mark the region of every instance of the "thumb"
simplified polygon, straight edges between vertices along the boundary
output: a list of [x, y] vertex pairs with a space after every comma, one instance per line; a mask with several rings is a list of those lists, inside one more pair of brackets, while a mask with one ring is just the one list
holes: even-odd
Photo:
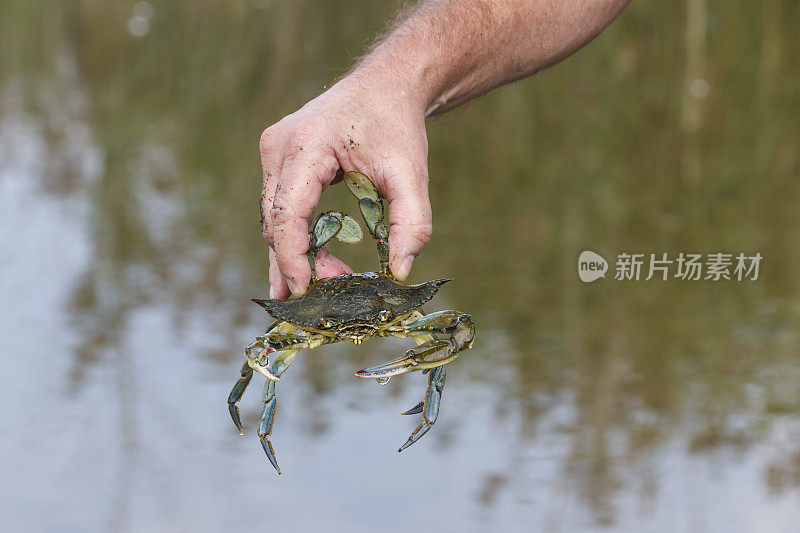
[[394, 277], [403, 282], [408, 276], [415, 258], [429, 242], [432, 234], [432, 214], [428, 191], [428, 173], [426, 164], [415, 166], [404, 160], [388, 165], [392, 170], [392, 176], [385, 180], [384, 188], [389, 205], [389, 222], [390, 226], [389, 243], [390, 256], [389, 265]]

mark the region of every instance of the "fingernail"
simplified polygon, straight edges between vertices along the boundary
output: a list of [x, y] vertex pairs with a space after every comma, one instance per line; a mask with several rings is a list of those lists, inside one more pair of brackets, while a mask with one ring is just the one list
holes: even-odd
[[400, 263], [400, 265], [395, 273], [395, 277], [401, 281], [404, 281], [408, 276], [411, 270], [415, 257], [416, 256], [411, 255], [407, 255]]

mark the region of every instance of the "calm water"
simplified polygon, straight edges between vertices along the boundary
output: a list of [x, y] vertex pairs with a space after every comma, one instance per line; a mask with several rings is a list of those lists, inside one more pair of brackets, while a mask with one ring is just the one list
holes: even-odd
[[[418, 422], [398, 414], [422, 398], [426, 379], [415, 373], [382, 386], [354, 379], [351, 372], [408, 348], [400, 340], [331, 346], [301, 355], [279, 385], [280, 404], [273, 440], [284, 475], [276, 476], [255, 438], [262, 380], [256, 380], [240, 404], [249, 433], [240, 438], [227, 415], [226, 399], [240, 368], [243, 348], [269, 321], [248, 298], [267, 295], [265, 253], [258, 226], [260, 130], [311, 98], [348, 66], [397, 7], [395, 2], [86, 2], [8, 1], [0, 4], [0, 324], [4, 370], [0, 374], [0, 524], [8, 531], [214, 531], [223, 530], [460, 531], [795, 532], [800, 522], [800, 120], [800, 7], [795, 1], [703, 0], [634, 3], [598, 41], [556, 68], [482, 99], [429, 125], [435, 238], [415, 265], [414, 280], [454, 275], [430, 309], [453, 308], [472, 313], [479, 328], [475, 347], [450, 366], [442, 411], [434, 430], [402, 455], [395, 451]], [[600, 281], [584, 285], [576, 275], [576, 258], [586, 248], [612, 259], [619, 253], [759, 252], [764, 257], [758, 281]], [[360, 270], [374, 268], [372, 246], [339, 250]], [[353, 210], [347, 193], [333, 188], [323, 203]]]

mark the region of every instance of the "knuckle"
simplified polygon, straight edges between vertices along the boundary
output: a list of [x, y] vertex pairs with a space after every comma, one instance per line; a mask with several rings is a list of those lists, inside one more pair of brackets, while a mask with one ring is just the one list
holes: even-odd
[[293, 217], [293, 210], [289, 201], [283, 196], [276, 196], [270, 211], [270, 215], [272, 222], [272, 226], [276, 226], [279, 227], [284, 225]]
[[426, 244], [431, 240], [433, 232], [433, 225], [430, 222], [414, 225], [414, 235], [416, 239], [420, 241], [424, 244]]
[[265, 154], [269, 153], [274, 147], [277, 136], [274, 125], [263, 131], [260, 137], [259, 145], [260, 153]]
[[321, 134], [324, 128], [324, 121], [317, 118], [306, 118], [297, 124], [294, 128], [290, 136], [293, 145], [300, 146], [317, 137]]

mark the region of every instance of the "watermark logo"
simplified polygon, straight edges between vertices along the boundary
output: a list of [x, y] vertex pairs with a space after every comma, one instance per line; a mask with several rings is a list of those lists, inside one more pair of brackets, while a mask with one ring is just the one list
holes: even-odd
[[[623, 252], [616, 256], [614, 279], [620, 281], [648, 281], [652, 279], [665, 281], [670, 278], [686, 281], [706, 280], [711, 281], [756, 281], [759, 276], [759, 270], [762, 259], [761, 254], [757, 252], [751, 255], [718, 252], [706, 254], [681, 252], [671, 256], [667, 253], [652, 254]], [[578, 258], [578, 274], [581, 281], [588, 283], [604, 277], [609, 265], [603, 257], [593, 251], [583, 251]]]
[[596, 280], [600, 278], [604, 278], [608, 268], [608, 262], [600, 255], [592, 251], [587, 250], [580, 253], [578, 260], [578, 274], [581, 281], [588, 283]]

